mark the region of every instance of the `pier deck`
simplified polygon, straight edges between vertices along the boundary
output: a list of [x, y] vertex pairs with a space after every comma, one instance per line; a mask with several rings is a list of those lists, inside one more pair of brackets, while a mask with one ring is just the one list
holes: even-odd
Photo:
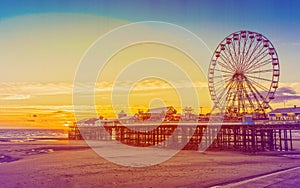
[[103, 126], [83, 126], [79, 127], [75, 126], [70, 127], [69, 132], [69, 139], [78, 140], [83, 139], [105, 141], [116, 140], [125, 144], [140, 147], [157, 146], [171, 148], [178, 148], [194, 150], [205, 150], [206, 148], [224, 150], [236, 150], [249, 152], [268, 151], [289, 151], [293, 150], [293, 130], [300, 130], [300, 124], [297, 122], [271, 122], [262, 124], [244, 125], [241, 123], [224, 123], [220, 125], [213, 125], [206, 123], [185, 123], [169, 122], [160, 124], [159, 126], [147, 124], [127, 124], [126, 126], [116, 123], [106, 124]]

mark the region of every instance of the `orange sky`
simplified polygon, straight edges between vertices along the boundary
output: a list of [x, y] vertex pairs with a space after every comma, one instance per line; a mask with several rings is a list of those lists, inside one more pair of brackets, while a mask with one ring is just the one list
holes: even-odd
[[11, 17], [0, 21], [0, 63], [1, 74], [0, 81], [0, 127], [19, 127], [64, 128], [65, 124], [75, 121], [72, 111], [72, 85], [77, 66], [82, 56], [89, 46], [101, 35], [115, 27], [127, 23], [126, 21], [89, 15], [79, 14], [34, 14], [30, 15]]
[[[65, 128], [65, 125], [70, 124], [75, 121], [73, 113], [72, 100], [72, 91], [73, 81], [77, 67], [84, 53], [98, 37], [118, 26], [128, 23], [128, 21], [81, 14], [34, 14], [13, 17], [0, 21], [0, 36], [1, 40], [0, 47], [0, 127], [17, 127], [30, 128], [34, 127], [49, 128]], [[173, 105], [180, 113], [182, 107], [191, 106], [195, 109], [195, 113], [199, 112], [201, 105], [204, 113], [208, 113], [211, 106], [210, 98], [208, 94], [207, 83], [203, 72], [183, 53], [171, 47], [148, 43], [143, 45], [133, 45], [115, 55], [100, 74], [95, 89], [95, 100], [98, 113], [107, 117], [114, 117], [120, 110], [124, 110], [128, 113], [135, 113], [138, 108], [157, 107], [163, 105]], [[168, 81], [159, 78], [143, 77], [143, 74], [152, 72], [164, 74], [169, 79], [176, 81], [178, 87], [186, 88], [186, 83], [180, 79], [187, 73], [197, 92], [200, 105], [194, 104], [192, 100], [188, 100], [182, 105], [177, 90], [180, 88], [175, 88]], [[208, 66], [211, 54], [207, 53], [202, 62]], [[89, 117], [90, 107], [82, 107], [82, 111], [86, 112], [84, 117]], [[297, 104], [298, 101], [287, 101], [287, 106]], [[291, 83], [281, 83], [280, 87], [285, 86], [291, 86]], [[299, 83], [294, 83], [293, 88], [300, 88]], [[274, 107], [282, 106], [282, 104], [274, 104]], [[144, 59], [144, 57], [157, 57]]]

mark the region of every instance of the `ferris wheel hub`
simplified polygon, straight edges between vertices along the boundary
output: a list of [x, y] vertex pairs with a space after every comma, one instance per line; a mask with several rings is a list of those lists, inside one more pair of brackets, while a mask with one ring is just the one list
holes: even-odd
[[245, 77], [246, 78], [244, 74], [239, 72], [236, 72], [232, 77], [235, 81], [242, 82], [240, 81], [245, 81]]

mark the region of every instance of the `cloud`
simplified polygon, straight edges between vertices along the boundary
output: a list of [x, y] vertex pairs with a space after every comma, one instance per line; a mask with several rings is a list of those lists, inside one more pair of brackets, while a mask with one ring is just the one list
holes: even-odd
[[279, 88], [276, 92], [274, 102], [283, 102], [289, 100], [295, 100], [300, 99], [300, 94], [296, 92], [293, 88], [289, 87], [283, 87]]
[[23, 99], [24, 98], [28, 98], [31, 96], [55, 95], [71, 94], [72, 92], [72, 83], [50, 83], [30, 82], [1, 82], [0, 85], [0, 98], [3, 99], [8, 99], [13, 100], [14, 98], [18, 99], [19, 98]]
[[[106, 82], [102, 83], [97, 83], [96, 86], [96, 90], [101, 91], [105, 90], [105, 87], [102, 86], [106, 86], [106, 89], [113, 90], [111, 89], [118, 90], [126, 90], [129, 88], [133, 88], [133, 86], [135, 90], [143, 91], [148, 90], [156, 90], [169, 89], [174, 88], [172, 89], [188, 88], [192, 87], [201, 88], [207, 88], [208, 86], [207, 82], [203, 82], [199, 81], [193, 83], [186, 80], [183, 80], [174, 82], [170, 82], [158, 79], [145, 79], [147, 80], [142, 80], [138, 82], [128, 81], [119, 81], [115, 83], [110, 83]], [[175, 85], [170, 85], [173, 83]]]
[[[84, 97], [89, 97], [90, 93], [88, 92], [90, 87], [94, 88], [97, 95], [109, 94], [109, 92], [119, 92], [126, 93], [131, 90], [137, 91], [140, 93], [144, 93], [146, 94], [150, 92], [168, 91], [171, 89], [179, 90], [177, 89], [190, 89], [190, 87], [200, 88], [203, 89], [207, 89], [207, 83], [202, 82], [190, 83], [186, 81], [177, 81], [172, 87], [167, 81], [163, 81], [154, 79], [150, 79], [139, 82], [127, 81], [110, 82], [104, 81], [96, 83], [77, 83], [76, 91], [75, 92], [79, 93]], [[45, 83], [37, 82], [0, 82], [0, 100], [21, 100], [32, 99], [36, 97], [53, 96], [71, 96], [72, 94], [74, 85], [70, 82], [49, 82]]]
[[0, 98], [3, 100], [23, 100], [30, 99], [31, 96], [29, 95], [20, 95], [16, 94], [18, 95], [10, 95], [2, 97]]

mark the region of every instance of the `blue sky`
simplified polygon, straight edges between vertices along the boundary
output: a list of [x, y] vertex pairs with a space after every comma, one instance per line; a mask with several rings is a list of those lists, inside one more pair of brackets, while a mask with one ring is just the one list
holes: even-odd
[[0, 18], [4, 18], [18, 15], [38, 13], [63, 13], [67, 12], [72, 13], [80, 13], [93, 14], [118, 18], [127, 19], [132, 21], [149, 20], [174, 21], [180, 23], [195, 23], [198, 21], [213, 21], [221, 23], [225, 22], [229, 24], [239, 24], [242, 22], [248, 22], [260, 25], [273, 24], [286, 24], [292, 27], [297, 25], [300, 21], [299, 9], [300, 5], [299, 1], [282, 1], [278, 0], [268, 1], [261, 1], [257, 0], [251, 1], [240, 1], [232, 0], [224, 1], [210, 0], [212, 1], [184, 0], [146, 0], [142, 1], [138, 0], [113, 0], [109, 1], [93, 0], [86, 1], [78, 0], [67, 0], [63, 1], [57, 0], [46, 1], [32, 0], [12, 0], [10, 1], [1, 1], [1, 11]]
[[43, 1], [33, 0], [10, 0], [5, 1], [1, 1], [0, 15], [0, 19], [16, 16], [21, 16], [26, 14], [45, 13], [80, 13], [104, 16], [132, 21], [138, 21], [153, 20], [170, 22], [191, 28], [203, 25], [214, 25], [219, 31], [210, 31], [213, 33], [220, 33], [221, 36], [237, 29], [248, 28], [267, 31], [266, 35], [281, 34], [288, 39], [300, 39], [297, 35], [300, 25], [300, 15], [299, 11], [300, 5], [299, 1], [288, 1], [273, 0], [261, 1], [257, 0], [251, 1], [242, 1], [232, 0], [224, 1], [210, 0], [212, 1], [184, 0], [132, 0], [128, 1], [124, 0], [114, 0], [108, 1], [92, 0], [88, 1], [76, 0], [67, 0], [63, 1], [55, 0], [47, 0]]
[[[2, 0], [0, 10], [0, 21], [4, 20], [17, 16], [22, 16], [32, 14], [59, 13], [77, 13], [102, 16], [124, 20], [131, 22], [153, 20], [174, 23], [187, 28], [196, 34], [204, 40], [212, 50], [216, 47], [218, 43], [227, 35], [238, 30], [251, 30], [259, 32], [268, 37], [274, 44], [279, 54], [282, 63], [283, 73], [280, 81], [289, 82], [300, 81], [300, 77], [296, 76], [297, 72], [293, 67], [298, 66], [300, 45], [300, 15], [299, 11], [300, 7], [300, 2], [295, 0], [293, 1], [268, 0], [262, 1], [258, 0], [248, 1], [239, 1], [235, 0], [221, 1], [214, 0], [208, 1], [186, 0], [132, 0], [128, 1], [124, 0], [113, 0], [109, 1], [93, 0], [86, 1], [78, 0], [67, 0], [63, 1], [57, 0], [47, 0], [43, 1], [35, 0], [10, 0], [4, 1]], [[287, 72], [293, 73], [287, 77]]]

